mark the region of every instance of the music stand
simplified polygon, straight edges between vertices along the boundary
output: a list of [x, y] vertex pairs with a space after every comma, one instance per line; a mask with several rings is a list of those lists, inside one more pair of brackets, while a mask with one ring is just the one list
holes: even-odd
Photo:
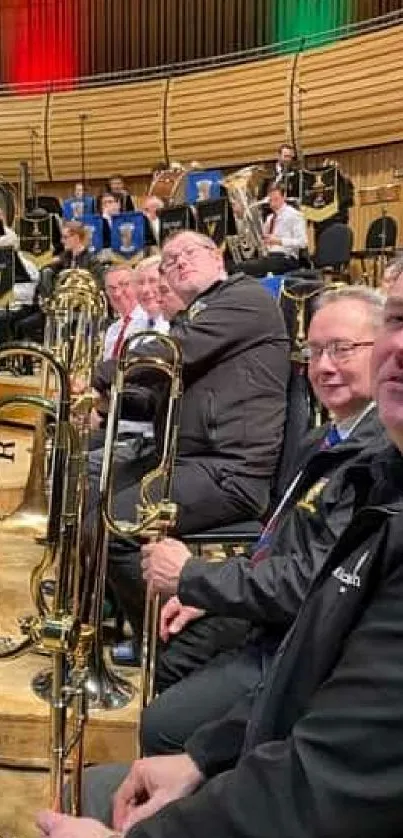
[[380, 247], [366, 246], [363, 250], [351, 252], [351, 258], [360, 259], [363, 278], [368, 281], [368, 273], [366, 265], [366, 260], [371, 259], [373, 264], [372, 279], [374, 286], [377, 286], [378, 276], [382, 275], [388, 259], [394, 255], [394, 244], [389, 243], [388, 226], [391, 220], [387, 213], [387, 203], [400, 200], [400, 194], [401, 188], [399, 183], [389, 183], [359, 188], [358, 194], [362, 206], [370, 206], [372, 205], [380, 207], [380, 228], [377, 235], [380, 243]]

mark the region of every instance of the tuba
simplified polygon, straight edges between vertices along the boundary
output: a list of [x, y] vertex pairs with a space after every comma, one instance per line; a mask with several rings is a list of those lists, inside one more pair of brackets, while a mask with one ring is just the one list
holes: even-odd
[[265, 177], [264, 170], [258, 166], [250, 166], [239, 170], [225, 177], [221, 182], [227, 192], [228, 198], [232, 207], [237, 233], [228, 237], [228, 242], [234, 262], [237, 263], [252, 258], [256, 255], [264, 257], [267, 253], [263, 238], [263, 222], [259, 204], [256, 200], [259, 185]]

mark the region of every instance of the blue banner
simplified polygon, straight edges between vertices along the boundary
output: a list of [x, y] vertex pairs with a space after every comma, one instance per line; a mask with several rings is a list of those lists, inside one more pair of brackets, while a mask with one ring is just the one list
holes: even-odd
[[219, 170], [207, 170], [203, 171], [194, 171], [187, 173], [186, 180], [185, 201], [191, 204], [195, 204], [199, 201], [212, 200], [220, 197], [220, 184], [222, 177], [222, 172]]
[[91, 254], [98, 253], [103, 247], [103, 220], [101, 216], [97, 215], [85, 215], [79, 220], [84, 224], [88, 237], [88, 248]]
[[91, 196], [86, 196], [81, 199], [73, 197], [63, 200], [63, 216], [64, 220], [69, 221], [73, 220], [80, 221], [82, 220], [84, 216], [90, 215], [94, 213], [95, 205], [95, 199]]
[[112, 217], [111, 238], [111, 246], [114, 253], [127, 260], [132, 259], [138, 252], [143, 250], [144, 246], [145, 232], [145, 220], [142, 212], [126, 212]]

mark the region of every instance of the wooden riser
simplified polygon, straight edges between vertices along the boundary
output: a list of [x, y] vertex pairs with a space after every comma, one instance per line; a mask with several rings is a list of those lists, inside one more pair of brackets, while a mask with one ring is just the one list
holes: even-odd
[[38, 838], [38, 831], [35, 825], [35, 815], [41, 809], [49, 807], [49, 777], [46, 771], [28, 771], [4, 769], [0, 768], [0, 784], [1, 788], [0, 809], [0, 838]]
[[[35, 395], [40, 393], [40, 380], [39, 376], [19, 376], [15, 377], [7, 374], [2, 374], [0, 377], [0, 399], [11, 396], [15, 394], [26, 395]], [[21, 406], [13, 408], [9, 407], [5, 408], [0, 411], [0, 422], [6, 422], [4, 421], [30, 426], [34, 426], [38, 415], [38, 411], [29, 407]]]
[[[49, 705], [34, 695], [31, 686], [32, 677], [39, 672], [50, 668], [48, 658], [27, 652], [14, 659], [0, 659], [0, 766], [36, 767], [48, 765], [50, 718]], [[0, 533], [0, 635], [21, 637], [18, 622], [19, 617], [33, 613], [29, 591], [29, 581], [31, 570], [42, 554], [40, 547], [21, 535], [5, 535]], [[85, 762], [129, 761], [133, 758], [138, 714], [137, 692], [134, 700], [120, 711], [91, 711], [86, 735]]]

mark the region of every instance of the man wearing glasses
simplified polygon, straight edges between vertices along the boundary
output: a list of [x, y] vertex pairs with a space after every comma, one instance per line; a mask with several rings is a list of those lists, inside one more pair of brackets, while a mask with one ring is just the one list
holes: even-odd
[[[378, 455], [366, 451], [353, 465], [349, 476], [350, 486], [361, 503], [346, 530], [326, 554], [270, 669], [249, 701], [249, 713], [238, 707], [222, 719], [197, 731], [186, 743], [185, 753], [136, 761], [114, 802], [113, 827], [130, 838], [182, 838], [212, 834], [218, 838], [274, 836], [278, 838], [307, 838], [314, 836], [371, 838], [378, 835], [400, 838], [403, 819], [402, 771], [403, 683], [403, 561], [403, 280], [397, 280], [385, 305], [385, 316], [374, 341], [371, 380], [381, 419], [390, 442], [380, 448]], [[54, 838], [108, 837], [112, 823], [106, 827], [94, 821], [76, 822], [62, 815], [43, 813], [38, 821], [44, 835]], [[318, 348], [337, 339], [333, 335], [326, 339], [315, 337], [319, 362], [330, 355]], [[287, 568], [278, 579], [278, 594], [289, 595]], [[342, 379], [334, 378], [334, 401], [340, 399]], [[371, 350], [366, 345], [348, 348], [357, 356]], [[360, 333], [351, 343], [366, 344], [371, 338]], [[330, 388], [330, 369], [326, 370], [326, 386]], [[345, 386], [355, 389], [352, 378]]]
[[[332, 415], [332, 421], [310, 434], [295, 462], [296, 466], [271, 525], [262, 537], [251, 563], [244, 557], [230, 560], [215, 567], [192, 559], [187, 546], [171, 538], [143, 548], [143, 562], [147, 578], [170, 598], [162, 610], [161, 636], [166, 645], [161, 653], [158, 670], [159, 696], [143, 714], [144, 753], [173, 753], [181, 750], [186, 740], [199, 725], [220, 717], [237, 700], [260, 681], [274, 651], [300, 604], [312, 578], [321, 565], [331, 546], [346, 526], [353, 513], [355, 499], [347, 477], [353, 462], [367, 447], [384, 437], [371, 394], [370, 363], [373, 345], [383, 314], [383, 298], [371, 289], [350, 287], [323, 293], [308, 332], [309, 376], [316, 398]], [[222, 617], [244, 617], [255, 625], [249, 644], [217, 656], [203, 667], [198, 666], [190, 640], [193, 633], [218, 614]], [[287, 597], [277, 601], [277, 586], [287, 578], [289, 588]]]
[[[268, 504], [270, 491], [282, 442], [289, 366], [287, 337], [283, 319], [277, 305], [256, 281], [241, 274], [228, 278], [225, 273], [222, 255], [211, 239], [194, 232], [182, 232], [167, 241], [163, 248], [160, 270], [163, 280], [182, 301], [185, 308], [170, 331], [182, 346], [184, 391], [171, 499], [178, 505], [176, 532], [180, 535], [265, 515]], [[138, 635], [142, 619], [142, 590], [139, 556], [131, 542], [114, 540], [110, 544], [109, 577]], [[138, 497], [138, 478], [134, 463], [132, 471], [126, 468], [122, 483], [118, 472], [115, 477], [116, 494], [115, 505], [117, 517], [131, 521]], [[114, 361], [105, 363], [97, 372], [95, 387], [102, 395], [108, 395]], [[123, 418], [139, 421], [145, 417], [132, 413]], [[96, 490], [90, 500], [96, 504]]]

